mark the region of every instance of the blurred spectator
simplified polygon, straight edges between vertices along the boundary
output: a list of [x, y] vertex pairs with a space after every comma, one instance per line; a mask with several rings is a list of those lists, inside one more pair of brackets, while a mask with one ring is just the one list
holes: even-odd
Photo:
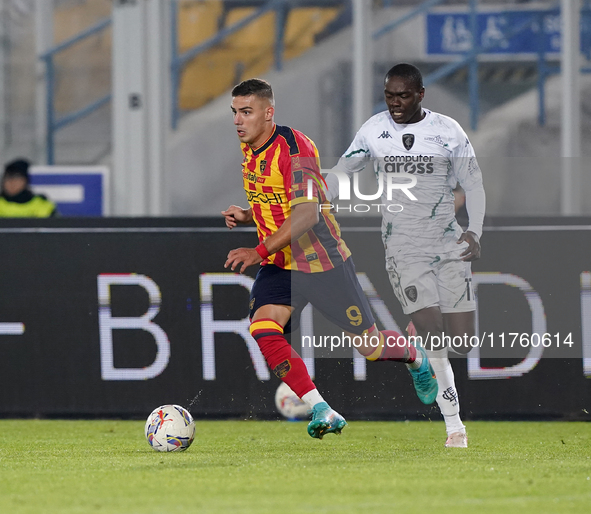
[[2, 182], [2, 187], [0, 197], [0, 217], [15, 217], [41, 218], [52, 217], [58, 215], [57, 209], [55, 204], [42, 195], [36, 195], [29, 189], [29, 169], [30, 163], [23, 159], [18, 159], [6, 164]]

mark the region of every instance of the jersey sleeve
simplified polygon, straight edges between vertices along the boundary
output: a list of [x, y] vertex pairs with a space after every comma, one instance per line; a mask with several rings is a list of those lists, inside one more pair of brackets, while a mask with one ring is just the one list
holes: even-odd
[[468, 230], [475, 233], [480, 237], [482, 234], [482, 229], [485, 211], [485, 195], [482, 178], [482, 174], [473, 148], [468, 138], [462, 129], [458, 125], [458, 131], [456, 143], [453, 149], [451, 159], [453, 180], [459, 182], [466, 194], [466, 209], [468, 213], [469, 221]]
[[339, 184], [343, 173], [350, 178], [354, 173], [358, 173], [364, 169], [371, 157], [371, 152], [366, 140], [364, 133], [364, 126], [357, 133], [353, 141], [347, 150], [340, 158], [336, 166], [329, 171], [326, 178], [326, 182], [328, 187], [327, 196], [328, 201], [339, 197]]
[[284, 172], [284, 184], [288, 197], [291, 208], [299, 204], [311, 202], [314, 203], [322, 203], [325, 199], [325, 193], [322, 185], [323, 181], [320, 171], [320, 161], [318, 151], [314, 143], [310, 139], [302, 138], [302, 141], [298, 141], [300, 150], [297, 155], [290, 155], [289, 160], [289, 165], [284, 168], [290, 172]]

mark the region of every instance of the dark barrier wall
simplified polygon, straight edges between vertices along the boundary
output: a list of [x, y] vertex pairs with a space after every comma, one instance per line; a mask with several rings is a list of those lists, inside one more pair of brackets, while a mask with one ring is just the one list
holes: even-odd
[[[279, 382], [269, 371], [248, 332], [248, 291], [256, 268], [241, 277], [222, 268], [230, 248], [256, 245], [254, 231], [227, 231], [218, 220], [59, 220], [37, 222], [4, 220], [0, 226], [0, 416], [143, 416], [162, 403], [178, 403], [188, 407], [195, 416], [269, 417], [275, 415], [273, 396]], [[470, 358], [453, 360], [465, 418], [530, 418], [591, 419], [591, 288], [591, 219], [579, 225], [556, 226], [557, 220], [540, 220], [534, 227], [499, 221], [483, 234], [483, 258], [474, 265], [474, 285], [477, 292], [480, 339]], [[416, 399], [407, 370], [398, 363], [369, 363], [353, 356], [352, 349], [303, 348], [303, 353], [322, 393], [339, 410], [351, 418], [440, 418], [436, 408], [425, 407]], [[383, 249], [376, 220], [342, 228], [380, 326], [405, 328], [407, 321], [394, 297], [384, 269]], [[304, 334], [317, 344], [322, 337], [341, 333], [315, 313], [292, 338], [299, 348]]]

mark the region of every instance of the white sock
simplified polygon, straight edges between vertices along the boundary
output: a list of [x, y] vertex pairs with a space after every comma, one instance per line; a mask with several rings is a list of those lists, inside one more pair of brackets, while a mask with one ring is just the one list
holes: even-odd
[[446, 426], [446, 431], [448, 435], [455, 432], [465, 432], [465, 427], [462, 422], [459, 415], [460, 408], [457, 390], [455, 386], [454, 376], [450, 361], [447, 356], [448, 351], [446, 347], [445, 349], [435, 351], [427, 350], [428, 357], [437, 377], [438, 387], [438, 394], [436, 400], [444, 419]]
[[318, 391], [317, 389], [314, 389], [303, 395], [301, 399], [311, 408], [312, 408], [317, 404], [325, 401]]

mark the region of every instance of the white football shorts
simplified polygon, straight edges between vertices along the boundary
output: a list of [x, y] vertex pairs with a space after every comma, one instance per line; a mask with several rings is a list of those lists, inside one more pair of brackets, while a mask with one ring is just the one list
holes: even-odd
[[439, 306], [442, 313], [467, 312], [474, 311], [476, 307], [472, 285], [471, 263], [462, 261], [460, 255], [467, 246], [461, 245], [452, 251], [442, 252], [429, 251], [420, 253], [403, 248], [386, 248], [386, 269], [395, 294], [401, 304], [404, 313], [408, 315], [421, 309], [433, 306]]

